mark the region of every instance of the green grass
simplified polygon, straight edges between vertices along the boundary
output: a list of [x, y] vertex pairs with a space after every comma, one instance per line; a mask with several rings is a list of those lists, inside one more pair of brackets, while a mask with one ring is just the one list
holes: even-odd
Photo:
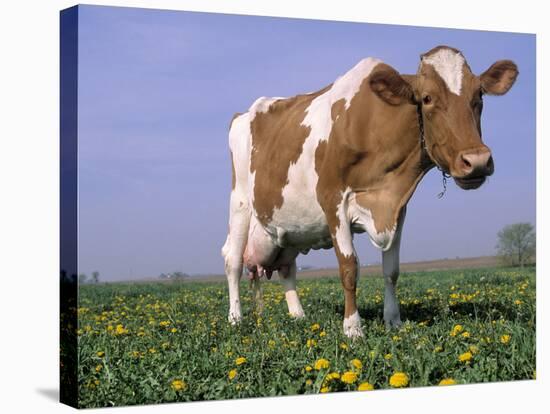
[[[78, 341], [79, 363], [79, 402], [81, 407], [95, 407], [180, 401], [205, 400], [356, 390], [360, 383], [369, 382], [375, 389], [390, 388], [390, 377], [396, 372], [405, 372], [410, 387], [437, 385], [443, 379], [452, 377], [458, 384], [509, 380], [532, 379], [535, 375], [535, 269], [484, 269], [474, 270], [409, 273], [401, 275], [398, 285], [398, 294], [404, 326], [398, 330], [387, 331], [382, 320], [383, 282], [381, 278], [362, 278], [358, 285], [358, 301], [364, 324], [365, 339], [350, 341], [342, 334], [343, 292], [338, 277], [298, 281], [298, 289], [306, 315], [303, 320], [293, 320], [288, 316], [282, 288], [278, 282], [264, 283], [265, 309], [260, 318], [254, 314], [248, 282], [242, 282], [243, 322], [235, 328], [227, 323], [228, 297], [225, 283], [155, 283], [86, 285], [80, 288]], [[326, 375], [333, 372], [341, 373], [355, 371], [358, 380], [349, 384]], [[331, 363], [328, 369], [314, 370], [315, 362], [322, 357]], [[468, 352], [473, 355], [469, 362], [460, 361], [458, 356]], [[362, 369], [354, 368], [350, 362], [353, 358], [361, 361]], [[236, 360], [241, 357], [247, 358], [245, 363], [237, 365]], [[236, 369], [236, 376], [231, 380], [227, 374]]]

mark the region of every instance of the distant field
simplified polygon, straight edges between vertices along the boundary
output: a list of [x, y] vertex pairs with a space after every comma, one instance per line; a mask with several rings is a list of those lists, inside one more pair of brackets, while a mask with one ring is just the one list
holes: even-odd
[[[482, 256], [478, 257], [430, 260], [428, 261], [422, 261], [407, 263], [400, 263], [401, 272], [413, 272], [438, 270], [459, 269], [494, 267], [499, 267], [501, 263], [500, 259], [495, 256]], [[314, 268], [298, 272], [298, 279], [325, 277], [338, 275], [338, 269], [334, 268]], [[382, 271], [381, 265], [370, 265], [360, 267], [360, 276], [375, 275], [380, 275]], [[215, 274], [190, 277], [190, 280], [197, 281], [212, 281], [225, 280], [225, 275], [221, 274]]]
[[382, 320], [383, 280], [379, 277], [364, 278], [359, 281], [358, 301], [366, 338], [352, 342], [344, 337], [342, 331], [343, 295], [338, 277], [299, 280], [298, 289], [306, 314], [304, 320], [292, 320], [288, 315], [282, 287], [274, 282], [264, 284], [265, 309], [261, 318], [253, 314], [248, 284], [242, 283], [243, 322], [236, 328], [227, 323], [228, 301], [225, 282], [203, 282], [85, 285], [80, 288], [79, 317], [79, 399], [81, 407], [95, 407], [180, 401], [204, 400], [326, 392], [350, 391], [369, 388], [380, 389], [402, 386], [414, 387], [439, 384], [444, 381], [458, 384], [510, 380], [531, 379], [535, 377], [535, 272], [533, 268], [523, 269], [487, 268], [406, 273], [400, 277], [398, 294], [405, 323], [400, 330], [386, 331]]

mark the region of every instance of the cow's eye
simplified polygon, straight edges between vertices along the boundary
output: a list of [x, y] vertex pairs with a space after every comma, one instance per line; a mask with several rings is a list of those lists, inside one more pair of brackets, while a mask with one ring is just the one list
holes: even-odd
[[432, 103], [432, 99], [430, 95], [425, 95], [423, 98], [423, 103], [424, 105], [428, 105]]

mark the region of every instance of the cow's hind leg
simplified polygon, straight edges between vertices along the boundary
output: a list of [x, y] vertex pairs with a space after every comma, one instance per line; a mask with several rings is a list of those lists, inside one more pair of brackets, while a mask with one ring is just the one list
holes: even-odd
[[244, 198], [238, 196], [236, 192], [231, 193], [230, 210], [230, 227], [227, 239], [222, 251], [225, 263], [225, 271], [228, 283], [229, 297], [229, 312], [228, 319], [231, 324], [239, 323], [242, 318], [239, 287], [243, 266], [243, 255], [247, 241], [250, 221], [250, 211]]
[[296, 260], [294, 259], [290, 264], [281, 266], [278, 272], [285, 291], [285, 297], [287, 302], [289, 314], [293, 317], [298, 318], [304, 317], [305, 315], [296, 290]]
[[402, 324], [400, 316], [399, 304], [396, 295], [396, 285], [399, 274], [399, 256], [401, 233], [406, 211], [406, 207], [403, 207], [402, 211], [401, 211], [392, 245], [389, 250], [383, 252], [383, 272], [385, 283], [384, 312], [384, 320], [387, 328], [398, 327]]

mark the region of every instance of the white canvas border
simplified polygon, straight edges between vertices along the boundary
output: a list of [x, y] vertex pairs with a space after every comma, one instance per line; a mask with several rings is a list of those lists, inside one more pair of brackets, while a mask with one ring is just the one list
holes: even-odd
[[[67, 1], [51, 0], [44, 1], [4, 2], [1, 7], [2, 55], [2, 76], [0, 136], [2, 141], [1, 153], [2, 197], [0, 220], [2, 257], [0, 267], [3, 278], [1, 307], [2, 335], [0, 353], [3, 357], [0, 406], [4, 412], [65, 412], [73, 409], [58, 404], [54, 399], [58, 378], [58, 132], [59, 66], [58, 62], [59, 10], [75, 4]], [[364, 2], [341, 0], [335, 2], [275, 0], [234, 0], [222, 2], [213, 0], [177, 1], [171, 0], [91, 1], [87, 4], [99, 4], [336, 20], [537, 33], [537, 212], [548, 211], [548, 190], [542, 187], [549, 170], [542, 161], [548, 157], [547, 145], [542, 138], [547, 130], [542, 116], [548, 109], [548, 83], [541, 74], [548, 73], [548, 30], [544, 2], [525, 0], [520, 3], [463, 1], [457, 4], [445, 4], [440, 1], [421, 1]], [[544, 297], [547, 293], [548, 260], [543, 253], [547, 247], [545, 232], [548, 228], [548, 220], [544, 214], [537, 214], [538, 246], [537, 288], [538, 294], [537, 381], [529, 381], [439, 388], [433, 387], [417, 389], [368, 393], [344, 393], [319, 396], [273, 398], [122, 408], [125, 412], [183, 412], [189, 413], [230, 411], [253, 412], [309, 411], [334, 413], [351, 410], [438, 413], [537, 411], [548, 400], [546, 366], [547, 320], [544, 316]]]

